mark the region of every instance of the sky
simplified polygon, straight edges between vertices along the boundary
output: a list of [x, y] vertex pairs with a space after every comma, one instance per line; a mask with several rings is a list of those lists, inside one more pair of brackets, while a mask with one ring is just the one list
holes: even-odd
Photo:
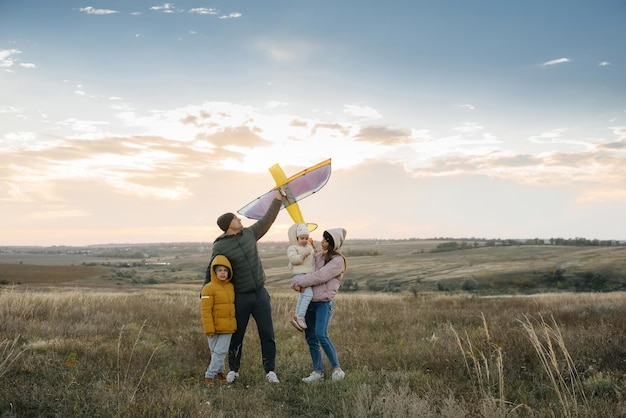
[[[325, 187], [299, 203], [305, 220], [320, 226], [311, 236], [318, 241], [324, 228], [345, 227], [348, 239], [470, 238], [519, 239], [548, 238], [626, 239], [626, 3], [622, 0], [522, 0], [395, 0], [390, 2], [319, 0], [188, 0], [165, 3], [147, 0], [1, 0], [0, 5], [0, 245], [84, 245], [114, 243], [211, 242], [221, 233], [215, 221], [223, 212], [234, 212], [275, 186], [268, 169], [277, 162], [289, 176], [331, 157], [333, 174]], [[291, 219], [283, 209], [264, 241], [286, 241]], [[243, 218], [246, 227], [255, 221]]]

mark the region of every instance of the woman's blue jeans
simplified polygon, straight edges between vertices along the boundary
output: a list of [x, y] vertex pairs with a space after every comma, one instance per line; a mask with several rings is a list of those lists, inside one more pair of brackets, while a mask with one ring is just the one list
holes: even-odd
[[324, 372], [324, 365], [321, 350], [323, 349], [329, 361], [332, 368], [336, 368], [340, 367], [335, 348], [331, 340], [328, 335], [328, 328], [333, 312], [333, 301], [328, 302], [311, 302], [308, 308], [305, 319], [307, 326], [305, 330], [305, 338], [309, 348], [314, 370], [320, 372]]

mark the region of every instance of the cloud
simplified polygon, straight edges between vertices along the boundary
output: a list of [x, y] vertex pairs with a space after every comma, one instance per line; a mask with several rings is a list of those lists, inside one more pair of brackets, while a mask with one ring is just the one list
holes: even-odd
[[265, 108], [268, 109], [274, 109], [280, 107], [287, 106], [288, 104], [287, 102], [275, 101], [268, 101], [266, 104]]
[[173, 13], [177, 12], [177, 11], [171, 3], [165, 3], [159, 6], [154, 6], [150, 7], [150, 10], [159, 11], [163, 12], [164, 13]]
[[80, 8], [79, 11], [87, 14], [98, 15], [105, 15], [118, 13], [118, 11], [107, 9], [96, 9], [90, 6], [82, 8]]
[[[20, 185], [10, 190], [0, 190], [0, 199], [41, 199], [54, 202], [58, 185], [73, 178], [99, 182], [116, 193], [162, 200], [191, 199], [194, 193], [192, 185], [208, 170], [225, 170], [235, 173], [267, 173], [267, 167], [276, 162], [286, 165], [307, 166], [332, 157], [334, 170], [345, 170], [368, 161], [401, 164], [408, 175], [423, 178], [435, 178], [465, 175], [481, 176], [542, 187], [580, 182], [587, 184], [624, 184], [626, 173], [622, 152], [626, 147], [626, 128], [613, 127], [615, 138], [592, 142], [565, 138], [566, 129], [556, 129], [534, 135], [529, 139], [538, 146], [560, 144], [558, 152], [552, 147], [536, 154], [519, 153], [505, 147], [507, 142], [500, 141], [481, 124], [469, 122], [455, 128], [456, 136], [438, 136], [423, 128], [401, 129], [384, 126], [369, 126], [359, 121], [352, 123], [327, 122], [229, 103], [209, 102], [203, 104], [141, 114], [127, 109], [117, 115], [127, 128], [142, 134], [110, 135], [111, 121], [68, 119], [57, 123], [58, 127], [73, 132], [71, 137], [49, 140], [29, 132], [15, 133], [4, 137], [3, 161], [0, 165], [0, 184]], [[16, 107], [4, 107], [0, 112], [15, 113]]]
[[[210, 164], [211, 159], [206, 153], [190, 147], [182, 147], [174, 141], [156, 137], [135, 137], [129, 138], [109, 137], [96, 140], [70, 139], [59, 140], [44, 149], [21, 149], [4, 153], [20, 163], [1, 165], [0, 180], [4, 183], [19, 184], [22, 195], [38, 195], [40, 200], [42, 190], [53, 190], [56, 183], [75, 179], [103, 182], [122, 193], [126, 193], [141, 197], [149, 197], [163, 199], [182, 199], [189, 196], [188, 179], [197, 177], [202, 168]], [[54, 192], [49, 192], [45, 201], [55, 201]], [[13, 191], [12, 199], [24, 197]], [[0, 198], [7, 200], [7, 195]]]
[[541, 133], [539, 135], [531, 136], [529, 139], [530, 142], [535, 143], [552, 143], [559, 142], [560, 139], [567, 130], [564, 128], [553, 129], [553, 130]]
[[227, 128], [209, 135], [199, 135], [198, 138], [204, 139], [216, 146], [222, 148], [232, 148], [236, 149], [269, 146], [271, 143], [267, 141], [254, 132], [251, 127], [242, 126], [237, 128]]
[[626, 126], [615, 126], [610, 128], [613, 133], [617, 136], [621, 137], [622, 138], [626, 138]]
[[19, 113], [23, 111], [25, 109], [22, 107], [18, 107], [10, 105], [5, 105], [7, 106], [0, 107], [0, 114], [17, 113]]
[[609, 66], [610, 64], [610, 62], [606, 61], [602, 61], [598, 63], [598, 66]]
[[21, 63], [18, 57], [18, 55], [22, 54], [22, 51], [18, 49], [0, 49], [0, 68], [5, 68], [5, 72], [13, 72], [12, 67], [16, 66], [20, 66], [22, 68], [28, 68], [26, 69], [36, 68], [36, 65], [32, 63]]
[[571, 61], [569, 58], [558, 58], [560, 59], [556, 59], [548, 61], [547, 61], [541, 64], [541, 66], [550, 66], [560, 64], [567, 63]]
[[[537, 144], [563, 145], [567, 145], [571, 149], [588, 149], [594, 147], [594, 142], [583, 138], [576, 138], [575, 134], [571, 133], [570, 134], [566, 128], [558, 128], [529, 137], [529, 142]], [[569, 133], [569, 136], [565, 135]]]
[[353, 116], [360, 118], [367, 119], [379, 119], [383, 117], [377, 110], [373, 108], [368, 106], [350, 105], [344, 105], [344, 113]]
[[242, 14], [238, 12], [234, 12], [227, 15], [223, 15], [218, 18], [223, 19], [229, 19], [238, 18], [242, 16]]
[[355, 137], [355, 140], [387, 145], [390, 146], [401, 144], [406, 144], [412, 142], [411, 133], [409, 130], [403, 129], [393, 129], [386, 127], [363, 127]]
[[626, 138], [620, 140], [612, 142], [601, 144], [598, 147], [603, 148], [611, 150], [626, 150]]
[[200, 7], [202, 8], [193, 8], [189, 10], [189, 14], [190, 13], [205, 15], [214, 15], [218, 14], [218, 10], [213, 8], [206, 8]]
[[13, 55], [22, 53], [21, 52], [21, 51], [17, 49], [11, 49], [7, 50], [0, 50], [0, 66], [3, 67], [12, 66], [14, 62], [12, 58]]
[[453, 130], [460, 133], [469, 134], [474, 134], [479, 132], [483, 130], [485, 128], [484, 127], [477, 123], [471, 122], [467, 122], [462, 125], [457, 127], [454, 127]]
[[95, 121], [81, 120], [73, 118], [63, 121], [59, 122], [58, 125], [70, 127], [74, 131], [79, 134], [91, 134], [100, 132], [101, 127], [106, 125], [110, 125], [110, 123], [103, 121]]

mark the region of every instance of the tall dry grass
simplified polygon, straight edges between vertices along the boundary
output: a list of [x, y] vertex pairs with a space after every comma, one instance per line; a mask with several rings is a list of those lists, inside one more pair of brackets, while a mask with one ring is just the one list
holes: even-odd
[[500, 408], [505, 407], [504, 390], [504, 378], [502, 348], [491, 341], [489, 330], [484, 314], [481, 313], [483, 328], [485, 335], [485, 340], [490, 351], [487, 353], [476, 348], [466, 331], [464, 340], [461, 338], [453, 327], [450, 328], [453, 333], [458, 347], [463, 356], [465, 367], [469, 375], [475, 377], [475, 386], [479, 396], [483, 399], [492, 399], [498, 402]]
[[542, 367], [549, 379], [550, 384], [558, 398], [563, 416], [570, 417], [579, 415], [579, 402], [584, 406], [583, 410], [587, 410], [589, 405], [583, 387], [582, 381], [566, 345], [560, 329], [553, 316], [551, 325], [547, 324], [543, 317], [537, 322], [524, 315], [524, 319], [520, 321], [524, 329], [528, 334], [531, 343], [539, 357]]
[[[199, 286], [164, 287], [127, 292], [123, 291], [1, 288], [0, 293], [0, 374], [0, 415], [24, 416], [142, 417], [147, 416], [206, 417], [405, 417], [626, 416], [626, 409], [622, 395], [626, 373], [626, 294], [564, 294], [517, 298], [482, 298], [434, 294], [408, 295], [338, 294], [330, 332], [347, 375], [345, 381], [306, 385], [299, 380], [312, 370], [304, 337], [288, 324], [295, 305], [295, 293], [272, 292], [280, 385], [270, 385], [264, 380], [258, 339], [253, 320], [246, 335], [240, 379], [235, 385], [205, 388], [202, 377], [210, 357], [199, 319]], [[550, 325], [534, 318], [551, 318]]]

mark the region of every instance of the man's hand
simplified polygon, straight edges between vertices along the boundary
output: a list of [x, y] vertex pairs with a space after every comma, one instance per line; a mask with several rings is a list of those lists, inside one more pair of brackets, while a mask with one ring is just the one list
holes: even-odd
[[278, 188], [277, 199], [280, 198], [285, 204], [289, 204], [293, 203], [293, 202], [289, 200], [289, 196], [287, 192], [287, 190], [285, 186], [282, 186]]

